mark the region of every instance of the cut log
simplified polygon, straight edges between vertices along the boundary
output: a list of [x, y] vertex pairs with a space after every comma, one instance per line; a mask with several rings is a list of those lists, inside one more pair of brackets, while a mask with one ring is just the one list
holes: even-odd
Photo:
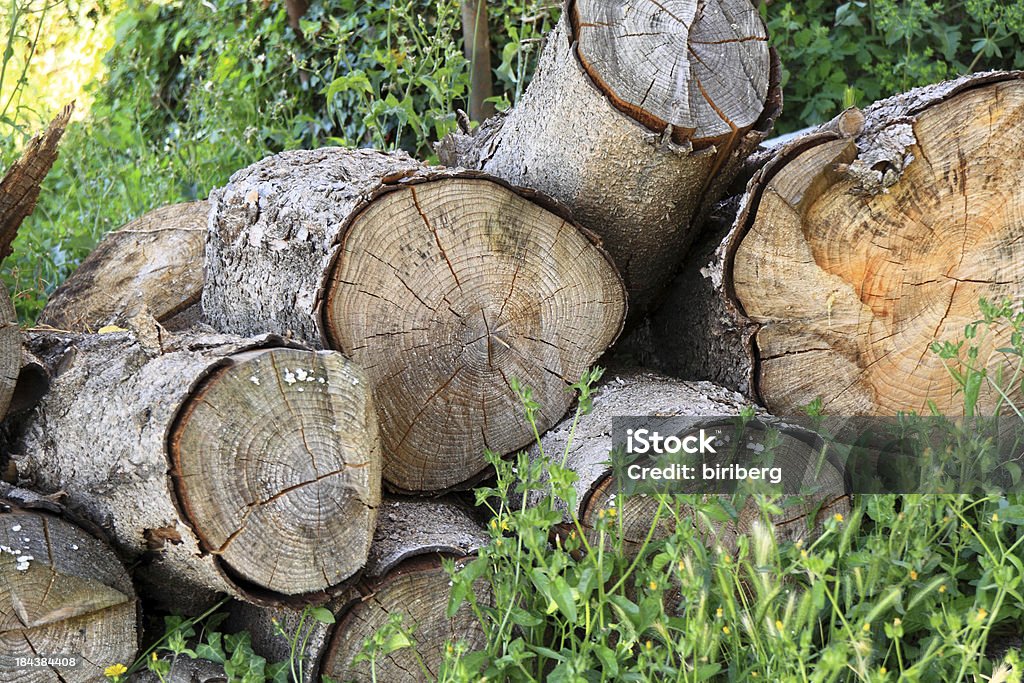
[[[54, 681], [101, 681], [104, 667], [115, 662], [132, 662], [139, 646], [138, 605], [129, 575], [109, 545], [98, 536], [62, 517], [60, 505], [27, 492], [0, 484], [0, 672], [0, 680], [30, 683], [50, 683]], [[43, 657], [46, 661], [19, 662]]]
[[[1021, 251], [1024, 156], [1024, 81], [1020, 72], [973, 75], [881, 101], [864, 111], [863, 127], [838, 124], [786, 144], [752, 179], [738, 205], [738, 215], [710, 237], [674, 285], [665, 306], [652, 317], [650, 349], [666, 370], [690, 378], [711, 377], [761, 400], [775, 414], [788, 414], [820, 397], [827, 412], [838, 415], [891, 414], [905, 410], [929, 411], [929, 400], [944, 414], [961, 414], [964, 402], [940, 358], [928, 349], [934, 340], [962, 340], [965, 325], [979, 318], [978, 298], [1019, 300], [1024, 290], [1024, 255]], [[1006, 361], [995, 349], [1009, 345], [1009, 330], [1002, 326], [984, 338], [978, 363], [998, 365]], [[991, 412], [998, 395], [986, 385], [977, 411]], [[1019, 387], [1013, 387], [1012, 399], [1019, 403]]]
[[535, 398], [543, 407], [538, 417], [542, 430], [562, 417], [573, 397], [565, 389], [614, 341], [621, 328], [625, 306], [622, 283], [606, 255], [549, 200], [472, 173], [421, 168], [404, 155], [386, 155], [366, 150], [325, 149], [277, 155], [235, 174], [226, 189], [214, 191], [203, 305], [208, 321], [223, 330], [289, 332], [343, 351], [367, 371], [381, 419], [385, 480], [398, 491], [435, 492], [470, 484], [486, 470], [485, 449], [507, 454], [528, 443], [532, 433], [511, 384], [513, 379], [533, 388]]
[[[449, 593], [449, 578], [439, 563], [444, 556], [461, 562], [488, 543], [488, 535], [463, 505], [447, 500], [423, 500], [390, 497], [383, 501], [363, 582], [327, 605], [337, 618], [335, 625], [305, 622], [305, 629], [311, 629], [303, 662], [302, 683], [311, 683], [326, 675], [337, 681], [371, 681], [368, 664], [351, 661], [362, 649], [364, 641], [388, 621], [389, 612], [403, 614], [403, 627], [411, 630], [419, 655], [435, 678], [447, 643], [463, 640], [474, 650], [483, 644], [481, 627], [465, 604], [450, 620], [446, 615]], [[251, 634], [254, 650], [269, 661], [283, 661], [289, 657], [289, 644], [279, 631], [293, 635], [299, 627], [301, 613], [292, 609], [263, 609], [248, 603], [232, 603], [226, 626], [233, 630], [246, 630]], [[411, 650], [401, 650], [377, 659], [376, 681], [418, 681], [424, 678]], [[481, 585], [477, 599], [487, 603], [487, 589]]]
[[146, 670], [133, 674], [132, 679], [133, 683], [229, 683], [229, 678], [226, 674], [222, 664], [202, 659], [191, 659], [184, 655], [173, 659], [173, 663], [169, 672], [162, 679], [153, 672]]
[[163, 351], [149, 351], [128, 332], [86, 336], [37, 335], [31, 348], [55, 370], [50, 392], [30, 416], [14, 458], [19, 477], [41, 491], [68, 490], [70, 505], [111, 531], [117, 546], [141, 564], [138, 577], [155, 588], [152, 595], [178, 612], [200, 610], [215, 591], [275, 604], [327, 593], [357, 572], [365, 563], [380, 497], [380, 457], [376, 418], [363, 374], [338, 352], [317, 352], [271, 337], [253, 338], [179, 336], [166, 340]]
[[567, 204], [581, 224], [599, 233], [627, 283], [631, 315], [642, 313], [670, 280], [700, 224], [700, 213], [719, 195], [739, 169], [744, 158], [765, 138], [781, 108], [777, 69], [758, 10], [747, 0], [653, 2], [649, 0], [569, 1], [560, 22], [548, 38], [535, 75], [518, 104], [509, 113], [489, 120], [470, 135], [455, 133], [437, 146], [442, 163], [483, 170], [517, 185], [535, 188]]
[[122, 325], [141, 310], [147, 310], [158, 322], [165, 323], [200, 301], [203, 282], [203, 264], [209, 205], [207, 200], [161, 207], [142, 216], [106, 236], [77, 269], [50, 297], [37, 322], [63, 331], [93, 332], [107, 325]]
[[[659, 418], [685, 416], [713, 418], [735, 416], [749, 403], [735, 392], [707, 382], [684, 382], [641, 370], [633, 369], [608, 375], [602, 382], [591, 413], [580, 418], [573, 435], [572, 418], [568, 418], [544, 435], [541, 442], [545, 455], [558, 464], [565, 456], [565, 465], [579, 475], [576, 484], [577, 509], [573, 511], [587, 534], [596, 528], [599, 514], [612, 507], [616, 508], [627, 550], [636, 551], [650, 530], [658, 503], [655, 497], [643, 495], [622, 496], [609, 460], [613, 445], [611, 427], [613, 418], [651, 416]], [[824, 522], [835, 513], [848, 513], [850, 503], [841, 471], [834, 469], [814, 479], [813, 484], [818, 490], [812, 495], [787, 497], [781, 504], [785, 510], [774, 519], [776, 537], [780, 540], [795, 540], [819, 533]], [[738, 519], [723, 525], [712, 525], [693, 514], [694, 520], [708, 540], [734, 549], [737, 536], [747, 532], [760, 513], [752, 500], [739, 513]], [[809, 462], [816, 462], [818, 450], [797, 438], [784, 435], [774, 453], [777, 462], [805, 471]], [[658, 523], [657, 537], [663, 538], [673, 532], [674, 520], [664, 513]], [[544, 489], [528, 493], [527, 504], [533, 505], [549, 495]], [[685, 516], [693, 513], [685, 503], [680, 503]], [[530, 450], [531, 457], [539, 457], [540, 451], [536, 447]]]

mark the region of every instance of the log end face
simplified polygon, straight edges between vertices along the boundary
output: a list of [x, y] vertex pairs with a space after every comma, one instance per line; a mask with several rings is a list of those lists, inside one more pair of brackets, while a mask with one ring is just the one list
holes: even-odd
[[380, 452], [376, 419], [364, 374], [339, 353], [272, 349], [234, 355], [229, 366], [208, 378], [182, 410], [169, 442], [177, 491], [183, 508], [207, 552], [213, 554], [231, 578], [281, 595], [322, 592], [353, 576], [366, 561], [380, 499]]

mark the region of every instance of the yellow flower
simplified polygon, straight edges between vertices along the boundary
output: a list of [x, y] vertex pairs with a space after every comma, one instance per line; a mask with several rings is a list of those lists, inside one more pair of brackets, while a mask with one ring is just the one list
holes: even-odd
[[870, 632], [871, 627], [870, 623], [864, 623], [861, 629], [865, 632]]
[[983, 620], [984, 619], [988, 616], [988, 612], [983, 608], [979, 608], [978, 612], [978, 616], [979, 620]]
[[502, 530], [507, 531], [510, 529], [508, 522], [506, 520], [502, 520], [500, 526]]
[[782, 621], [778, 619], [775, 623], [776, 628], [780, 633], [781, 634], [782, 633], [784, 629], [784, 625]]
[[600, 519], [604, 519], [606, 515], [606, 510], [604, 509], [600, 509], [598, 513], [599, 520]]
[[157, 661], [158, 657], [156, 652], [154, 650], [151, 655], [151, 660], [155, 662]]
[[803, 539], [798, 539], [794, 544], [797, 549], [802, 548], [804, 541]]
[[885, 675], [887, 672], [887, 671], [886, 667], [882, 666], [879, 668], [879, 672], [881, 675]]
[[993, 512], [992, 519], [993, 522], [997, 522], [999, 519], [998, 514]]
[[645, 643], [645, 648], [649, 651], [653, 649], [653, 644], [651, 640], [647, 640]]
[[840, 513], [836, 513], [833, 517], [834, 520], [838, 523], [840, 523], [844, 521], [844, 516]]
[[123, 664], [117, 663], [104, 668], [104, 676], [110, 679], [116, 679], [118, 678], [127, 672], [127, 667]]
[[653, 580], [649, 581], [649, 586], [650, 590], [657, 590], [658, 586], [657, 582]]
[[941, 593], [945, 593], [947, 589], [946, 585], [944, 584], [943, 584], [938, 587], [938, 592]]
[[721, 618], [723, 615], [723, 611], [721, 607], [718, 607], [716, 611], [716, 618]]
[[497, 522], [493, 517], [490, 521], [490, 524], [489, 524], [492, 529], [497, 529]]
[[894, 619], [893, 624], [894, 626], [898, 626], [902, 623], [900, 617], [899, 619], [898, 617]]
[[724, 626], [723, 625], [722, 630], [725, 635], [729, 635], [730, 634], [730, 630], [728, 626]]
[[918, 578], [918, 574], [915, 570], [911, 570], [909, 574], [911, 580], [917, 580]]
[[800, 558], [806, 559], [808, 556], [808, 554], [807, 550], [801, 550], [800, 556], [802, 557]]

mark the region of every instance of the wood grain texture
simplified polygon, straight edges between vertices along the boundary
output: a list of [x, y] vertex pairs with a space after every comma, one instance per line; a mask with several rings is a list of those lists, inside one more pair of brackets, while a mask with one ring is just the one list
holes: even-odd
[[[1024, 290], [1024, 251], [1018, 246], [1024, 233], [1024, 143], [1024, 81], [1013, 80], [971, 89], [925, 108], [904, 124], [894, 120], [857, 141], [837, 141], [814, 147], [793, 160], [770, 181], [748, 232], [736, 252], [734, 270], [735, 293], [747, 316], [759, 325], [756, 340], [760, 361], [758, 387], [768, 407], [787, 411], [821, 396], [826, 410], [838, 414], [891, 414], [909, 409], [927, 413], [929, 400], [945, 415], [963, 410], [957, 385], [930, 348], [932, 341], [962, 339], [964, 327], [979, 317], [978, 298], [1019, 300]], [[999, 364], [1010, 377], [1013, 365], [995, 350], [1009, 345], [1009, 330], [1004, 327], [984, 339], [979, 364]], [[978, 409], [991, 413], [1000, 395], [987, 387]], [[1010, 396], [1019, 403], [1019, 386]]]
[[762, 112], [769, 88], [769, 51], [766, 31], [756, 7], [745, 0], [669, 0], [661, 3], [651, 0], [576, 0], [570, 6], [578, 57], [588, 73], [617, 107], [650, 128], [660, 131], [670, 127], [677, 142], [688, 140], [697, 145], [728, 138], [752, 127]]
[[[673, 64], [696, 63], [685, 39], [678, 36], [681, 25], [657, 3], [656, 2], [570, 3], [559, 24], [547, 38], [534, 78], [514, 108], [485, 122], [470, 134], [454, 133], [436, 147], [442, 163], [480, 169], [517, 185], [535, 188], [568, 206], [579, 223], [599, 234], [626, 282], [632, 320], [638, 320], [666, 287], [698, 230], [703, 215], [740, 169], [743, 161], [766, 136], [780, 110], [779, 70], [763, 41], [693, 47], [698, 51], [709, 50], [727, 61], [746, 57], [740, 53], [755, 48], [764, 52], [754, 63], [715, 67], [726, 91], [738, 93], [753, 80], [764, 80], [764, 91], [743, 115], [733, 111], [728, 117], [743, 124], [712, 140], [720, 131], [685, 117], [675, 119], [688, 126], [703, 126], [711, 139], [691, 140], [683, 125], [674, 129], [656, 117], [607, 93], [593, 77], [597, 72], [616, 79], [620, 91], [640, 94], [622, 96], [641, 103], [648, 89], [671, 108], [676, 93], [690, 92], [690, 68], [673, 68]], [[756, 32], [761, 22], [751, 4], [733, 1], [739, 33]], [[588, 71], [577, 50], [600, 45], [607, 48]], [[659, 43], [664, 54], [653, 61], [639, 54], [648, 39]], [[729, 3], [707, 3], [705, 19], [693, 20], [702, 25]], [[655, 25], [649, 37], [627, 26], [646, 23]], [[676, 2], [669, 5], [691, 7], [687, 15], [695, 15], [697, 2]], [[708, 109], [706, 102], [693, 112], [703, 120]], [[570, 21], [577, 11], [583, 14], [577, 27]], [[741, 83], [727, 82], [742, 69]], [[587, 21], [590, 14], [613, 17]]]
[[203, 265], [207, 224], [210, 205], [206, 200], [166, 206], [147, 213], [105, 236], [71, 276], [54, 291], [39, 317], [37, 324], [74, 332], [93, 332], [107, 325], [121, 325], [143, 308], [159, 322], [163, 323], [200, 301], [203, 284]]
[[18, 325], [16, 312], [6, 288], [0, 287], [0, 416], [5, 415], [11, 402], [16, 386], [21, 365], [22, 353], [21, 349], [22, 343], [21, 332]]
[[[138, 605], [131, 580], [112, 549], [103, 541], [45, 507], [5, 498], [0, 505], [0, 682], [49, 683], [53, 681], [93, 681], [101, 679], [103, 668], [113, 662], [131, 662], [139, 645]], [[77, 666], [19, 667], [13, 658], [38, 655], [75, 655], [78, 659]], [[17, 491], [4, 486], [5, 494]]]
[[[128, 332], [102, 335], [37, 335], [31, 347], [55, 375], [48, 395], [28, 417], [13, 457], [20, 477], [40, 491], [68, 490], [70, 505], [111, 532], [120, 550], [139, 562], [137, 576], [155, 600], [179, 613], [201, 610], [217, 592], [273, 603], [331, 591], [364, 564], [379, 500], [379, 453], [375, 418], [363, 377], [337, 352], [316, 352], [274, 337], [180, 336], [167, 339], [161, 352], [148, 351]], [[346, 550], [327, 552], [333, 541]]]
[[522, 447], [533, 438], [511, 381], [531, 387], [541, 407], [538, 427], [545, 429], [563, 415], [573, 396], [565, 389], [613, 342], [622, 326], [625, 306], [621, 282], [603, 252], [572, 224], [503, 186], [481, 179], [453, 178], [400, 187], [377, 198], [358, 215], [349, 228], [328, 282], [324, 308], [329, 346], [342, 349], [367, 371], [381, 417], [385, 480], [395, 489], [407, 491], [440, 491], [471, 481], [486, 468], [485, 448], [504, 454]]

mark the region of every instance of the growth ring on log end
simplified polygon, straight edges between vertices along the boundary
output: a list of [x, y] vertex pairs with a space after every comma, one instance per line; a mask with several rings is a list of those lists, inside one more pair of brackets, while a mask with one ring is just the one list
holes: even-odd
[[486, 468], [485, 449], [507, 454], [528, 444], [534, 436], [512, 384], [514, 379], [531, 388], [540, 407], [537, 420], [542, 430], [563, 416], [573, 398], [567, 388], [617, 337], [625, 314], [625, 295], [621, 279], [603, 251], [586, 234], [560, 216], [499, 182], [457, 175], [388, 188], [352, 219], [327, 280], [323, 304], [323, 329], [329, 345], [341, 349], [363, 367], [372, 384], [381, 425], [385, 478], [396, 490], [439, 491], [470, 481]]
[[[778, 171], [767, 177], [733, 261], [734, 292], [746, 315], [759, 325], [756, 335], [758, 391], [769, 409], [783, 414], [822, 396], [825, 410], [834, 414], [892, 414], [910, 409], [928, 413], [931, 400], [942, 414], [959, 414], [964, 400], [940, 357], [929, 348], [934, 340], [963, 340], [965, 326], [979, 318], [979, 298], [1019, 300], [1024, 289], [1024, 126], [1024, 81], [1012, 75], [994, 75], [1003, 81], [977, 85], [956, 82], [892, 98], [868, 110], [866, 132], [859, 139], [836, 139], [801, 150], [777, 162]], [[979, 365], [1003, 364], [1008, 378], [1013, 370], [997, 349], [1010, 346], [1010, 329], [1003, 325], [970, 343], [980, 343]], [[991, 413], [1000, 395], [984, 388], [978, 410]], [[1010, 396], [1017, 402], [1018, 386]]]
[[769, 86], [770, 57], [766, 31], [757, 9], [747, 0], [664, 0], [575, 0], [569, 9], [578, 56], [586, 71], [617, 108], [646, 126], [659, 131], [671, 127], [675, 142], [689, 140], [699, 147], [727, 139], [752, 127], [761, 115]]
[[341, 582], [361, 569], [371, 539], [380, 495], [380, 459], [375, 416], [360, 372], [338, 353], [279, 348], [248, 351], [231, 356], [231, 363], [212, 371], [183, 406], [169, 439], [175, 486], [180, 502], [205, 550], [218, 557], [230, 575], [253, 585], [287, 595], [321, 591]]

